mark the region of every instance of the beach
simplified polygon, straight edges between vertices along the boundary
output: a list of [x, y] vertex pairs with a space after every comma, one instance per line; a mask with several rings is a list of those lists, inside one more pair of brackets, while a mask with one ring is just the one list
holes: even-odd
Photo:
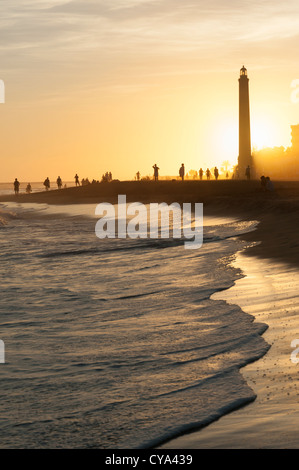
[[[0, 449], [92, 449], [112, 451], [104, 464], [200, 464], [180, 449], [258, 449], [299, 448], [297, 425], [299, 418], [299, 233], [299, 67], [295, 60], [298, 40], [299, 3], [295, 1], [201, 0], [97, 0], [3, 0], [0, 7], [3, 14], [1, 46], [0, 103], [1, 110], [0, 261]], [[153, 455], [163, 459], [143, 460], [141, 450], [153, 450]], [[140, 458], [121, 458], [121, 453], [132, 456], [140, 450]], [[163, 458], [174, 448], [175, 459]]]
[[200, 431], [188, 434], [166, 443], [160, 448], [176, 449], [298, 449], [299, 445], [297, 432], [299, 416], [298, 404], [299, 394], [299, 375], [298, 364], [291, 361], [291, 354], [296, 348], [291, 346], [291, 342], [299, 338], [299, 297], [298, 293], [299, 281], [299, 275], [298, 270], [283, 263], [264, 260], [239, 254], [236, 263], [244, 272], [245, 277], [236, 281], [235, 286], [219, 294], [215, 294], [212, 298], [224, 300], [229, 303], [240, 305], [242, 310], [255, 316], [256, 321], [263, 322], [270, 325], [263, 337], [271, 347], [267, 353], [259, 360], [241, 369], [241, 373], [256, 395], [256, 400], [241, 409], [228, 414]]
[[155, 183], [151, 181], [114, 181], [110, 183], [100, 183], [77, 187], [71, 187], [61, 190], [54, 190], [37, 192], [30, 194], [21, 193], [17, 196], [13, 195], [0, 195], [0, 202], [33, 203], [55, 205], [82, 204], [97, 204], [103, 202], [117, 204], [118, 195], [126, 195], [127, 203], [134, 202], [148, 203], [163, 202], [169, 204], [173, 202], [184, 203], [203, 203], [204, 214], [227, 217], [237, 217], [243, 220], [258, 220], [259, 224], [256, 231], [243, 236], [245, 240], [262, 242], [248, 251], [248, 255], [271, 258], [299, 266], [299, 243], [297, 235], [297, 225], [299, 209], [299, 182], [289, 181], [278, 181], [274, 183], [275, 190], [271, 192], [262, 191], [259, 180], [248, 181], [230, 180], [208, 181], [187, 181], [183, 182], [177, 181], [159, 181]]
[[[0, 196], [0, 202], [7, 211], [11, 204], [19, 211], [21, 228], [31, 220], [33, 236], [42, 241], [43, 219], [50, 228], [56, 212], [65, 211], [68, 205], [78, 211], [72, 212], [65, 231], [65, 221], [60, 215], [54, 231], [44, 248], [38, 245], [31, 248], [42, 262], [42, 279], [52, 279], [54, 288], [47, 290], [46, 295], [53, 296], [56, 303], [51, 307], [58, 325], [62, 320], [59, 313], [65, 306], [64, 297], [79, 304], [76, 337], [79, 333], [83, 309], [90, 320], [87, 331], [95, 346], [99, 312], [109, 316], [103, 324], [116, 326], [121, 342], [127, 326], [138, 338], [141, 331], [148, 332], [150, 338], [156, 337], [165, 350], [158, 354], [151, 342], [142, 344], [142, 361], [133, 362], [137, 380], [139, 363], [149, 368], [149, 376], [158, 374], [151, 364], [160, 361], [159, 370], [168, 377], [166, 383], [161, 383], [152, 397], [142, 388], [142, 403], [153, 403], [163, 411], [150, 419], [138, 437], [140, 446], [157, 446], [163, 448], [274, 448], [299, 447], [296, 431], [298, 389], [297, 384], [298, 366], [291, 362], [291, 342], [299, 337], [298, 298], [299, 276], [298, 272], [299, 250], [296, 228], [299, 205], [299, 182], [276, 182], [274, 193], [262, 192], [258, 181], [162, 182], [118, 182], [16, 196]], [[79, 209], [102, 202], [117, 203], [118, 194], [126, 194], [128, 202], [203, 202], [206, 217], [234, 218], [229, 222], [211, 226], [203, 253], [191, 255], [175, 244], [153, 247], [148, 244], [129, 247], [133, 257], [119, 258], [118, 253], [128, 249], [121, 245], [101, 251], [101, 257], [94, 239], [90, 238], [87, 246], [81, 247], [81, 230], [92, 233], [95, 221], [79, 217]], [[129, 270], [132, 288], [124, 286], [120, 278], [117, 284], [111, 283], [116, 303], [108, 308], [105, 276], [110, 281], [121, 260], [126, 260], [123, 277], [137, 254], [140, 265], [137, 270]], [[90, 287], [92, 315], [89, 311], [89, 301], [79, 276], [75, 277], [76, 258], [92, 270], [87, 282], [94, 282], [92, 274], [98, 277], [100, 292]], [[124, 424], [132, 434], [132, 440], [125, 440], [123, 434], [110, 430], [106, 436], [102, 435], [102, 445], [109, 447], [109, 438], [119, 448], [137, 442], [132, 426], [125, 419], [128, 411], [124, 408], [123, 414]], [[120, 410], [119, 405], [129, 400], [117, 396], [121, 389], [114, 390], [115, 399], [98, 408], [103, 416], [104, 410]], [[95, 369], [89, 361], [86, 372], [94, 380], [98, 370], [111, 367], [102, 359]], [[127, 366], [116, 357], [114, 367], [119, 378], [125, 381]], [[86, 445], [99, 446], [97, 430], [91, 426]], [[83, 423], [69, 410], [65, 428]], [[35, 440], [42, 428], [41, 420], [29, 423]], [[116, 323], [115, 308], [122, 312], [125, 304], [129, 316]], [[75, 285], [61, 285], [59, 279], [67, 275], [75, 280]], [[70, 364], [70, 371], [79, 366], [85, 368], [79, 353], [75, 362]], [[83, 413], [93, 418], [95, 412], [91, 400]], [[140, 333], [131, 319], [132, 306], [140, 324]], [[76, 442], [62, 436], [58, 444], [73, 446]], [[153, 316], [157, 294], [158, 304], [164, 315]], [[96, 262], [108, 261], [107, 270], [98, 270]], [[68, 259], [68, 271], [58, 276], [56, 269], [61, 269]], [[178, 287], [190, 276], [192, 281], [186, 290]], [[68, 383], [77, 382], [77, 376], [68, 371]], [[49, 419], [54, 435], [58, 432], [55, 419]], [[82, 341], [83, 353], [89, 357], [88, 346]], [[32, 346], [30, 340], [34, 327], [26, 341], [28, 351]], [[23, 241], [31, 246], [30, 230]], [[53, 376], [63, 377], [59, 369], [53, 369]], [[38, 304], [33, 322], [39, 323]], [[71, 229], [74, 223], [79, 224], [74, 236]], [[168, 336], [172, 339], [173, 352], [169, 350]], [[155, 429], [155, 419], [161, 427], [159, 434]], [[48, 441], [38, 440], [40, 446], [48, 446]], [[140, 307], [148, 316], [139, 318]], [[142, 414], [150, 414], [150, 408], [142, 408]], [[129, 390], [130, 401], [134, 395], [133, 386]], [[46, 365], [51, 359], [51, 354], [47, 350]], [[68, 235], [68, 240], [61, 239], [61, 233]], [[51, 268], [50, 275], [45, 269], [47, 265]], [[104, 306], [98, 311], [98, 301]], [[44, 287], [40, 281], [41, 296]], [[104, 329], [104, 339], [109, 334]], [[140, 409], [140, 402], [133, 406]], [[167, 425], [167, 413], [171, 418]], [[36, 269], [35, 257], [32, 267]]]

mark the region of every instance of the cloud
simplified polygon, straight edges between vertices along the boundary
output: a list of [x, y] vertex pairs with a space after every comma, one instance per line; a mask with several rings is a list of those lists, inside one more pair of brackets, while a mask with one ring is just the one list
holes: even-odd
[[299, 23], [299, 4], [292, 0], [282, 3], [277, 1], [229, 0], [71, 0], [42, 0], [38, 2], [30, 0], [1, 0], [0, 12], [3, 19], [0, 28], [2, 35], [2, 48], [12, 48], [16, 45], [23, 48], [31, 47], [35, 50], [37, 45], [46, 45], [49, 51], [58, 45], [62, 48], [84, 50], [105, 45], [106, 48], [117, 47], [123, 50], [126, 45], [138, 48], [142, 44], [155, 44], [162, 52], [166, 46], [173, 49], [192, 48], [208, 44], [220, 45], [228, 41], [260, 41], [278, 37], [297, 35]]
[[277, 0], [183, 0], [41, 0], [1, 0], [0, 7], [1, 22], [0, 27], [1, 39], [0, 50], [1, 68], [8, 73], [35, 73], [47, 75], [53, 80], [53, 74], [72, 76], [105, 86], [112, 80], [115, 87], [119, 78], [119, 87], [128, 88], [132, 84], [123, 82], [123, 76], [131, 76], [139, 87], [138, 76], [144, 80], [145, 75], [172, 73], [188, 73], [183, 67], [198, 70], [212, 67], [212, 63], [222, 66], [225, 58], [227, 66], [237, 57], [256, 54], [256, 62], [263, 52], [272, 58], [275, 51], [280, 51], [275, 60], [287, 60], [280, 44], [292, 40], [297, 41], [299, 26], [299, 5], [297, 1], [289, 0], [283, 3]]

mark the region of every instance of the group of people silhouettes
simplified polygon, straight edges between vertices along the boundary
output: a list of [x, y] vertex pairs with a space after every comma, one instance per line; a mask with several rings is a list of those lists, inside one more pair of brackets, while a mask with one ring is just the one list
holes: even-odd
[[[182, 163], [180, 168], [179, 169], [179, 177], [180, 177], [183, 182], [185, 178], [185, 167], [184, 163]], [[158, 182], [159, 174], [159, 168], [156, 163], [153, 167], [154, 171], [154, 180]], [[217, 167], [215, 167], [213, 171], [215, 179], [218, 180], [219, 176], [219, 171]], [[209, 168], [205, 171], [205, 172], [207, 180], [211, 180], [211, 174], [212, 174]], [[199, 179], [202, 180], [203, 178], [204, 172], [202, 168], [201, 167], [198, 173]], [[134, 179], [137, 179], [139, 181], [140, 177], [140, 173], [139, 172], [135, 175], [138, 177]], [[194, 173], [196, 174], [192, 177], [195, 179], [197, 178], [197, 172]], [[226, 178], [228, 178], [228, 173], [226, 173]]]
[[102, 182], [111, 182], [113, 178], [112, 179], [112, 174], [111, 172], [107, 172], [103, 174], [102, 177]]
[[[207, 180], [210, 180], [212, 176], [212, 171], [208, 168], [204, 171], [201, 167], [198, 172], [198, 176], [200, 180], [203, 180], [204, 174], [205, 174]], [[215, 180], [218, 180], [219, 176], [219, 171], [217, 167], [214, 167], [213, 172]], [[193, 177], [195, 180], [197, 177], [197, 173], [196, 171]], [[228, 174], [225, 176], [228, 177]]]
[[[17, 178], [15, 178], [14, 185], [14, 191], [17, 196], [19, 194], [20, 184], [20, 183]], [[28, 183], [26, 187], [26, 193], [30, 194], [32, 192], [32, 188], [30, 183]]]
[[[205, 172], [206, 176], [206, 179], [209, 180], [211, 179], [211, 172], [209, 168], [207, 168]], [[218, 168], [216, 166], [214, 169], [214, 176], [216, 180], [218, 180], [219, 174]], [[203, 178], [203, 171], [201, 167], [199, 171], [199, 177], [201, 181]]]
[[[16, 195], [18, 195], [20, 190], [20, 183], [16, 177], [13, 184], [14, 186], [14, 191]], [[47, 192], [50, 188], [50, 181], [48, 176], [43, 182], [43, 186], [44, 186]], [[62, 189], [63, 184], [62, 180], [60, 176], [59, 175], [56, 181], [56, 182], [58, 189]], [[32, 192], [32, 188], [31, 183], [28, 183], [26, 187], [26, 193], [29, 194]], [[74, 178], [75, 180], [75, 184], [76, 186], [80, 186], [79, 176], [76, 174]]]
[[[219, 177], [219, 171], [216, 165], [212, 171], [208, 167], [205, 171], [200, 167], [199, 172], [193, 171], [193, 179], [198, 179], [203, 180], [205, 174], [206, 179], [210, 180], [212, 176], [212, 172], [216, 181]], [[263, 190], [273, 190], [273, 184], [269, 177], [261, 176], [261, 185]], [[106, 172], [102, 177], [102, 182], [108, 182], [112, 181], [112, 172]], [[179, 170], [179, 177], [183, 182], [185, 178], [185, 166], [183, 162]], [[155, 164], [153, 165], [154, 173], [154, 181], [158, 181], [159, 177], [159, 172], [160, 168]], [[20, 183], [17, 178], [15, 178], [14, 185], [14, 191], [16, 195], [19, 194], [20, 187]], [[48, 176], [43, 183], [46, 191], [50, 190], [50, 181]], [[251, 170], [249, 164], [245, 171], [245, 176], [249, 181], [251, 177]], [[63, 184], [62, 180], [59, 175], [56, 182], [58, 189], [62, 188]], [[80, 182], [78, 174], [74, 175], [75, 183], [75, 187], [80, 186]], [[30, 194], [32, 191], [32, 187], [30, 183], [28, 183], [26, 189], [26, 193]], [[139, 171], [135, 174], [135, 180], [140, 181], [141, 175]], [[89, 184], [89, 180], [84, 178], [81, 182], [81, 185]], [[226, 179], [230, 178], [228, 172], [226, 172]], [[92, 180], [93, 183], [98, 181]], [[233, 180], [235, 176], [233, 173]], [[145, 178], [149, 180], [149, 177]]]

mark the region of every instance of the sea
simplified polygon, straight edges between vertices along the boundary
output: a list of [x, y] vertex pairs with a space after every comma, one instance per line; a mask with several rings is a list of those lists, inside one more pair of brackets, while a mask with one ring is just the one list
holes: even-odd
[[[0, 292], [0, 338], [5, 344], [5, 363], [0, 365], [0, 448], [71, 448], [134, 449], [154, 447], [176, 436], [205, 426], [229, 412], [254, 400], [255, 394], [242, 377], [241, 368], [263, 356], [269, 347], [262, 335], [268, 326], [254, 321], [254, 317], [245, 313], [236, 305], [213, 299], [213, 293], [228, 289], [244, 274], [231, 264], [237, 253], [248, 245], [239, 235], [255, 229], [257, 222], [204, 216], [204, 244], [196, 249], [186, 249], [183, 239], [99, 239], [95, 234], [96, 217], [94, 205], [50, 206], [46, 204], [20, 204], [16, 201], [0, 204], [0, 241], [1, 245]], [[11, 190], [0, 185], [0, 194]]]

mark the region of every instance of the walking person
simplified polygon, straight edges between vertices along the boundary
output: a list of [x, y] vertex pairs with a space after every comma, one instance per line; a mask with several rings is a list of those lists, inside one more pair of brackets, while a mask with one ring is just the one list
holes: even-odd
[[48, 191], [50, 187], [50, 181], [48, 177], [47, 177], [44, 182], [43, 184], [45, 187], [46, 191]]

